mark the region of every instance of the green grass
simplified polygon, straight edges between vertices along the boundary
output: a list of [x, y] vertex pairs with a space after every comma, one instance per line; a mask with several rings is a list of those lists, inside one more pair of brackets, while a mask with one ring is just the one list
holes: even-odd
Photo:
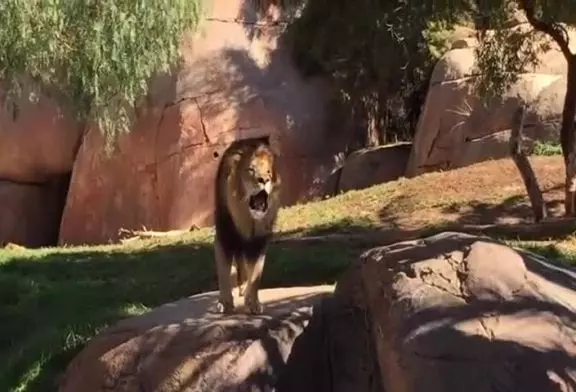
[[[164, 303], [205, 291], [217, 289], [216, 276], [212, 260], [212, 229], [201, 229], [180, 237], [136, 241], [123, 245], [15, 250], [0, 250], [0, 391], [50, 392], [57, 389], [58, 377], [75, 354], [100, 330], [122, 318], [140, 314]], [[271, 245], [263, 280], [264, 287], [334, 283], [347, 266], [366, 249], [393, 240], [398, 234], [415, 235], [417, 229], [427, 227], [439, 232], [446, 224], [458, 224], [483, 219], [490, 223], [497, 217], [506, 217], [525, 213], [525, 196], [520, 179], [514, 179], [514, 167], [511, 163], [494, 162], [455, 171], [423, 175], [410, 180], [405, 179], [364, 190], [350, 192], [330, 199], [282, 209], [277, 230], [292, 239]], [[547, 238], [527, 243], [510, 238], [510, 243], [568, 263], [576, 263], [576, 243], [570, 235], [560, 241], [551, 241]], [[548, 176], [558, 175], [558, 179], [545, 178], [543, 187], [552, 189], [562, 181], [561, 159], [545, 157], [536, 162], [536, 169]], [[350, 234], [350, 239], [326, 237], [320, 241], [301, 241], [298, 236], [335, 234]], [[489, 187], [500, 191], [478, 192]]]
[[576, 267], [576, 237], [570, 236], [564, 239], [554, 240], [530, 241], [524, 241], [504, 240], [504, 242], [511, 246], [521, 248], [538, 254], [547, 258], [552, 261], [556, 262], [561, 265]]
[[[28, 250], [17, 252], [0, 250], [0, 391], [56, 391], [57, 376], [85, 343], [100, 330], [118, 319], [143, 313], [161, 304], [194, 294], [217, 289], [210, 242], [193, 237], [182, 241], [141, 241], [131, 246], [80, 247], [65, 249]], [[325, 246], [275, 244], [271, 247], [263, 285], [269, 287], [284, 285], [302, 285], [332, 283], [347, 265], [361, 251], [342, 243]]]
[[533, 154], [539, 156], [551, 156], [562, 155], [562, 149], [560, 143], [552, 143], [546, 142], [536, 141], [534, 147]]

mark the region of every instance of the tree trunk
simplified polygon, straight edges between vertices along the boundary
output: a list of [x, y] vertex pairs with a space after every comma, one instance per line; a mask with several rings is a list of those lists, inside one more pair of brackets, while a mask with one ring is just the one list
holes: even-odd
[[372, 96], [365, 102], [366, 116], [367, 131], [366, 138], [366, 147], [375, 147], [380, 145], [379, 113], [378, 108], [378, 96]]
[[567, 78], [567, 88], [562, 115], [561, 135], [560, 136], [563, 154], [566, 170], [565, 195], [565, 212], [566, 216], [576, 216], [576, 165], [574, 127], [574, 122], [576, 114], [576, 56], [572, 54], [571, 58], [567, 58], [568, 67]]
[[377, 118], [373, 110], [368, 111], [367, 120], [367, 134], [366, 147], [375, 147], [379, 145], [379, 132], [377, 124]]
[[524, 105], [521, 105], [514, 114], [514, 118], [512, 126], [510, 141], [510, 149], [511, 155], [521, 175], [530, 200], [534, 215], [535, 221], [539, 222], [547, 217], [547, 211], [539, 185], [536, 176], [526, 155], [523, 149], [522, 142], [522, 133], [524, 125], [525, 113]]
[[360, 97], [353, 95], [350, 99], [349, 103], [351, 112], [351, 136], [347, 147], [354, 151], [366, 147], [367, 131], [366, 112], [364, 103]]
[[576, 216], [576, 158], [574, 155], [575, 148], [574, 143], [574, 124], [576, 113], [576, 55], [571, 52], [568, 37], [562, 33], [563, 29], [559, 27], [558, 23], [538, 19], [536, 15], [536, 1], [532, 0], [520, 0], [520, 6], [524, 10], [529, 23], [537, 30], [546, 34], [555, 41], [566, 59], [567, 65], [567, 89], [564, 101], [562, 116], [562, 122], [560, 136], [565, 166], [566, 179], [565, 186], [565, 212], [566, 216]]
[[389, 136], [390, 129], [389, 118], [387, 110], [388, 98], [388, 89], [384, 86], [381, 85], [378, 90], [377, 101], [377, 114], [379, 133], [379, 140], [381, 145], [383, 145], [390, 142], [390, 134]]

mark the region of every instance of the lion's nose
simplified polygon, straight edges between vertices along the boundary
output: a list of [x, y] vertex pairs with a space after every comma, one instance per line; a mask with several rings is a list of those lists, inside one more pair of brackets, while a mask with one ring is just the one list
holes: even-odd
[[258, 177], [257, 182], [263, 185], [265, 185], [268, 181], [269, 180], [262, 178], [264, 177]]

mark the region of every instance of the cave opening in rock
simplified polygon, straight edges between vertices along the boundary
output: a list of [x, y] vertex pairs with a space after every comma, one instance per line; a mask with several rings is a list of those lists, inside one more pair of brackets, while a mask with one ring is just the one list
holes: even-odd
[[50, 245], [56, 245], [58, 244], [60, 228], [64, 211], [65, 208], [71, 181], [72, 173], [68, 172], [54, 179], [52, 184], [54, 195], [54, 212], [55, 222], [58, 222], [51, 233], [50, 238]]
[[0, 179], [0, 230], [0, 245], [12, 243], [32, 248], [57, 245], [61, 223], [70, 184], [71, 172], [51, 177], [47, 181], [37, 182], [19, 182]]

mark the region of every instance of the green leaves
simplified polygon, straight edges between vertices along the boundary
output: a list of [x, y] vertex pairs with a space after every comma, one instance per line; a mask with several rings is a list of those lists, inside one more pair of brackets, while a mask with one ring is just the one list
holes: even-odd
[[524, 5], [534, 8], [534, 15], [538, 22], [544, 22], [553, 30], [563, 31], [562, 22], [576, 22], [576, 3], [545, 0], [524, 1], [520, 0], [478, 0], [477, 14], [489, 19], [490, 31], [483, 35], [479, 45], [475, 50], [477, 74], [475, 81], [475, 90], [485, 103], [498, 101], [504, 94], [518, 79], [520, 75], [539, 63], [539, 54], [555, 45], [552, 41], [550, 36], [537, 31], [528, 24], [522, 24], [511, 28], [510, 23], [516, 13], [525, 17]]
[[414, 130], [430, 73], [435, 61], [446, 50], [449, 34], [444, 34], [467, 9], [465, 0], [435, 0], [416, 2], [405, 0], [363, 0], [359, 1], [341, 0], [308, 0], [302, 9], [301, 16], [287, 28], [287, 37], [292, 46], [296, 63], [305, 75], [320, 73], [331, 75], [338, 85], [342, 104], [351, 109], [354, 124], [359, 129], [359, 141], [367, 128], [377, 129], [383, 141], [410, 138]]
[[0, 79], [5, 82], [7, 89], [7, 103], [20, 93], [23, 77], [30, 77], [42, 87], [53, 89], [74, 108], [79, 120], [98, 125], [106, 137], [108, 151], [118, 135], [130, 129], [134, 118], [134, 104], [140, 96], [147, 93], [148, 81], [155, 72], [164, 72], [177, 61], [179, 42], [185, 30], [197, 26], [201, 13], [201, 0], [22, 0], [1, 0], [0, 5]]
[[532, 44], [542, 39], [541, 35], [533, 30], [515, 28], [509, 29], [496, 30], [491, 34], [486, 36], [475, 49], [476, 65], [479, 75], [475, 80], [475, 88], [484, 102], [496, 102], [504, 95], [507, 89], [517, 81], [521, 73], [525, 72], [528, 66], [534, 66], [538, 64], [538, 52], [540, 48]]

